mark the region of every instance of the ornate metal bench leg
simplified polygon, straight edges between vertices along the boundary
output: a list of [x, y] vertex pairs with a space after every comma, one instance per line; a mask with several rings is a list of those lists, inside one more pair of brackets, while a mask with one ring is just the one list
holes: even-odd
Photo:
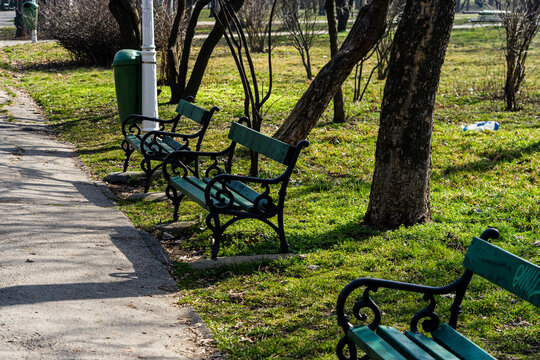
[[289, 245], [286, 240], [284, 230], [283, 217], [283, 213], [280, 211], [278, 214], [278, 228], [277, 230], [278, 236], [280, 240], [280, 249], [281, 253], [289, 253], [290, 251]]
[[121, 146], [126, 156], [124, 162], [123, 168], [123, 172], [127, 172], [126, 171], [129, 165], [130, 156], [131, 156], [135, 149], [131, 147], [127, 141], [125, 140], [123, 140]]
[[[358, 360], [356, 346], [352, 343], [349, 342], [345, 336], [339, 340], [336, 350], [337, 356], [339, 360]], [[344, 353], [345, 353], [345, 348], [347, 347], [348, 349], [349, 357], [346, 357]], [[368, 357], [364, 357], [362, 359], [366, 358]]]
[[156, 169], [152, 169], [151, 164], [151, 160], [148, 160], [144, 159], [141, 163], [141, 169], [145, 172], [146, 176], [144, 191], [144, 193], [147, 193], [149, 189], [152, 176], [155, 170]]
[[206, 223], [209, 229], [211, 229], [213, 233], [213, 241], [211, 245], [211, 257], [213, 260], [217, 259], [220, 247], [220, 243], [223, 232], [223, 230], [220, 225], [219, 216], [213, 214], [209, 214], [206, 218]]
[[178, 221], [179, 215], [179, 206], [181, 201], [184, 197], [186, 195], [182, 194], [178, 194], [177, 190], [173, 187], [167, 186], [166, 191], [166, 195], [172, 202], [174, 207], [173, 216], [173, 221]]

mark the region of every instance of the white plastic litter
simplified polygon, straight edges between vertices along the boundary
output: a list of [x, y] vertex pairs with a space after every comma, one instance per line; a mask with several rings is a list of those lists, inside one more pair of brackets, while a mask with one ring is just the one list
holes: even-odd
[[474, 130], [490, 130], [495, 131], [499, 129], [499, 123], [495, 121], [485, 121], [483, 122], [479, 122], [475, 124], [471, 124], [464, 126], [462, 126], [463, 131]]

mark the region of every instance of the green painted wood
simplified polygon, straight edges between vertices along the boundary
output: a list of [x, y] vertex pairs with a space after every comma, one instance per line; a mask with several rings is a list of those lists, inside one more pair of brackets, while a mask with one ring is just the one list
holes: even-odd
[[435, 360], [433, 357], [419, 346], [405, 335], [398, 330], [392, 327], [386, 326], [379, 326], [377, 329], [377, 334], [395, 349], [402, 355], [406, 358], [410, 360]]
[[210, 119], [209, 112], [195, 105], [184, 100], [181, 100], [178, 105], [176, 109], [177, 113], [194, 121], [202, 125], [203, 125]]
[[[227, 185], [229, 189], [233, 190], [235, 193], [249, 201], [251, 208], [256, 199], [260, 194], [260, 193], [254, 190], [249, 186], [242, 182], [235, 180], [231, 180], [233, 181], [229, 181]], [[212, 178], [205, 178], [204, 181], [209, 182]]]
[[378, 360], [405, 360], [407, 359], [368, 327], [363, 325], [350, 328], [348, 332], [348, 339], [365, 352], [371, 359]]
[[236, 122], [233, 122], [229, 132], [229, 139], [238, 143], [256, 152], [276, 161], [288, 166], [291, 162], [291, 158], [294, 151], [294, 148], [290, 145], [265, 135]]
[[431, 334], [435, 340], [459, 357], [464, 360], [497, 360], [481, 348], [455, 330], [447, 324], [443, 323], [434, 331]]
[[540, 308], [540, 267], [485, 241], [475, 237], [471, 243], [468, 250], [463, 264], [468, 269], [507, 290]]
[[[238, 181], [233, 181], [235, 182], [232, 182], [228, 185], [229, 191], [233, 194], [235, 201], [236, 204], [241, 208], [247, 211], [248, 211], [252, 210], [253, 206], [253, 201], [251, 201], [237, 192], [234, 187], [240, 188], [241, 187], [237, 184], [242, 184], [242, 183]], [[220, 183], [214, 183], [213, 186], [216, 191], [221, 190], [222, 188], [222, 184]], [[204, 181], [206, 182], [210, 181], [210, 178], [205, 178]], [[234, 183], [235, 187], [232, 186]], [[247, 187], [246, 185], [243, 186]]]
[[439, 360], [461, 360], [432, 339], [419, 332], [414, 332], [408, 331], [404, 333], [407, 337], [413, 341], [431, 355], [434, 359]]
[[[207, 186], [207, 183], [198, 178], [191, 176], [186, 177], [172, 177], [169, 182], [171, 186], [180, 191], [190, 199], [206, 209], [207, 209], [205, 195], [205, 190]], [[231, 191], [234, 197], [234, 209], [242, 208], [248, 211], [253, 208], [253, 203], [243, 198], [233, 191]], [[210, 192], [212, 199], [218, 204], [217, 194], [221, 187], [218, 183]]]
[[139, 152], [141, 151], [140, 145], [141, 139], [135, 135], [129, 134], [127, 135], [126, 136], [126, 141], [135, 149]]
[[186, 196], [191, 200], [198, 204], [207, 210], [205, 198], [204, 190], [200, 187], [189, 181], [185, 178], [181, 177], [173, 177], [169, 179], [169, 184]]
[[181, 149], [184, 144], [178, 142], [172, 138], [165, 136], [162, 141], [174, 150], [176, 150]]

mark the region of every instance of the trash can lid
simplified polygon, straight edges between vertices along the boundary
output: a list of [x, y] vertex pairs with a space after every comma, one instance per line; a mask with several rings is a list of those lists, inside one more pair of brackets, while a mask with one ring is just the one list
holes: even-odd
[[141, 63], [141, 52], [137, 50], [125, 49], [117, 52], [113, 60], [113, 67], [115, 66], [130, 65], [137, 64]]
[[37, 8], [39, 7], [38, 4], [37, 4], [33, 1], [28, 1], [24, 3], [23, 2], [23, 7], [30, 7]]

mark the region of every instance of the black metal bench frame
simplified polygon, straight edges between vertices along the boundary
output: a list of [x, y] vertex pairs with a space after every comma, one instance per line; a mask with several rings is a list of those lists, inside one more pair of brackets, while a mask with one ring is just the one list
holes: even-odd
[[[354, 360], [358, 358], [358, 346], [366, 355], [360, 359], [469, 359], [473, 360], [495, 359], [482, 349], [455, 330], [458, 322], [458, 317], [462, 312], [462, 302], [473, 275], [477, 274], [540, 308], [540, 267], [530, 263], [487, 242], [490, 239], [495, 239], [500, 235], [496, 229], [488, 229], [482, 233], [480, 239], [474, 238], [465, 257], [464, 265], [466, 269], [460, 278], [447, 286], [439, 287], [426, 286], [374, 278], [360, 278], [349, 283], [339, 294], [336, 308], [338, 325], [343, 329], [345, 335], [339, 341], [337, 347], [337, 357], [341, 360]], [[428, 302], [427, 306], [414, 315], [410, 323], [410, 330], [404, 334], [393, 328], [381, 325], [382, 315], [381, 310], [369, 295], [383, 288], [423, 294], [423, 300]], [[369, 316], [361, 311], [369, 310], [372, 314], [372, 323], [353, 326], [345, 312], [345, 305], [348, 297], [359, 289], [364, 289], [361, 298], [355, 302], [352, 311], [355, 318], [362, 322], [366, 322]], [[437, 303], [435, 295], [455, 294], [454, 300], [451, 306], [448, 324], [441, 324], [440, 317], [435, 311]], [[431, 333], [432, 339], [418, 331], [419, 323], [425, 333]], [[414, 353], [417, 349], [410, 350], [415, 346], [420, 347], [418, 353]], [[348, 357], [345, 355], [348, 348]], [[528, 284], [525, 280], [531, 280]]]
[[[306, 140], [300, 141], [295, 147], [262, 134], [243, 125], [249, 121], [246, 117], [232, 123], [228, 138], [233, 141], [225, 150], [217, 152], [177, 151], [170, 154], [163, 163], [164, 175], [168, 183], [166, 191], [167, 196], [172, 202], [174, 207], [173, 220], [178, 221], [180, 203], [185, 196], [197, 203], [209, 212], [206, 218], [206, 224], [213, 233], [213, 242], [211, 247], [212, 259], [217, 258], [223, 233], [229, 226], [242, 219], [257, 219], [269, 225], [277, 234], [280, 240], [280, 252], [285, 253], [290, 252], [285, 237], [283, 221], [283, 212], [287, 186], [301, 150], [309, 144]], [[285, 172], [274, 178], [263, 178], [232, 174], [233, 157], [238, 143], [247, 148], [286, 166]], [[246, 184], [256, 184], [262, 188], [263, 192], [257, 192]], [[233, 217], [224, 223], [219, 220], [222, 215], [229, 215]], [[272, 199], [271, 188], [277, 189], [277, 199]], [[204, 171], [200, 169], [203, 161], [209, 164]], [[277, 225], [269, 220], [277, 216]]]
[[[167, 155], [176, 150], [196, 151], [200, 150], [203, 139], [213, 115], [219, 108], [214, 106], [209, 110], [205, 110], [191, 103], [193, 98], [189, 97], [185, 100], [181, 100], [176, 109], [177, 114], [174, 118], [167, 120], [159, 119], [136, 114], [129, 115], [122, 121], [122, 133], [124, 137], [121, 146], [125, 154], [125, 158], [123, 166], [123, 173], [128, 169], [130, 157], [137, 150], [143, 157], [140, 165], [146, 176], [144, 192], [148, 192], [152, 176], [162, 165], [163, 161]], [[176, 130], [180, 120], [182, 117], [190, 119], [199, 124], [200, 126], [198, 130], [188, 134], [177, 133]], [[157, 122], [159, 127], [159, 131], [151, 131], [144, 134], [140, 126], [143, 120], [148, 120]], [[151, 166], [153, 161], [158, 162], [155, 166]], [[168, 127], [169, 131], [165, 131]]]

